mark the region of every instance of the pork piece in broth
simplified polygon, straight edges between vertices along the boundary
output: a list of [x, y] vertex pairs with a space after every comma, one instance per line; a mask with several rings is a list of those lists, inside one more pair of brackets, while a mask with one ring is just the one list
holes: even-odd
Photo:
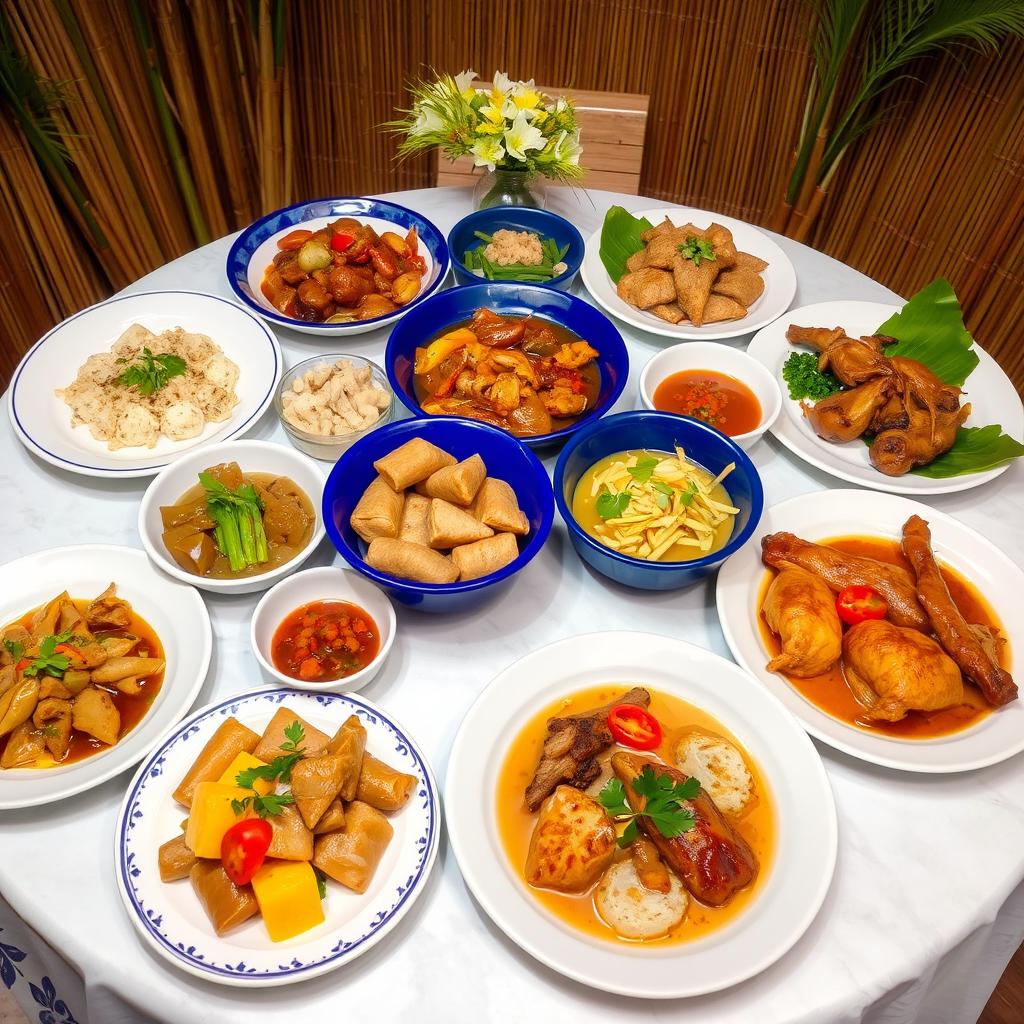
[[[655, 846], [664, 862], [677, 874], [691, 894], [702, 903], [716, 907], [725, 905], [736, 893], [754, 880], [758, 870], [757, 861], [749, 845], [720, 811], [710, 796], [702, 788], [696, 798], [683, 804], [695, 817], [695, 827], [674, 838], [667, 838], [641, 813], [639, 827]], [[623, 782], [630, 806], [642, 813], [644, 803], [632, 788], [632, 784], [648, 766], [656, 774], [670, 777], [674, 783], [685, 783], [687, 775], [656, 760], [619, 751], [612, 756], [611, 763], [616, 776]]]
[[525, 794], [526, 807], [535, 812], [559, 783], [566, 783], [582, 791], [598, 778], [601, 770], [596, 757], [615, 742], [606, 720], [611, 707], [622, 704], [631, 704], [646, 708], [650, 703], [650, 693], [638, 686], [606, 706], [578, 715], [551, 718], [548, 722], [547, 735], [539, 764]]

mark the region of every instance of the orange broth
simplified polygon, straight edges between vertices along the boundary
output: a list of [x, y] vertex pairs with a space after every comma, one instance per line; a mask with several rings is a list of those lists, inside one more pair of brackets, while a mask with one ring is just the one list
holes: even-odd
[[756, 395], [748, 386], [736, 378], [717, 371], [702, 369], [692, 369], [677, 372], [665, 378], [657, 387], [653, 396], [653, 405], [659, 410], [700, 419], [730, 436], [735, 436], [755, 430], [761, 422], [762, 410]]
[[[580, 713], [610, 703], [637, 683], [594, 686], [567, 696], [536, 713], [513, 739], [500, 772], [496, 796], [499, 833], [511, 866], [535, 899], [562, 923], [591, 936], [610, 942], [659, 946], [683, 943], [705, 936], [729, 924], [750, 906], [770, 873], [776, 844], [774, 806], [762, 772], [735, 738], [715, 718], [687, 702], [651, 689], [650, 712], [659, 720], [663, 730], [662, 744], [646, 753], [674, 766], [672, 754], [681, 734], [695, 727], [717, 734], [733, 743], [743, 754], [754, 781], [754, 796], [740, 817], [729, 817], [730, 822], [749, 844], [760, 866], [753, 884], [738, 893], [724, 908], [706, 907], [691, 896], [686, 915], [678, 927], [664, 937], [651, 940], [631, 940], [619, 937], [603, 920], [594, 906], [595, 887], [583, 894], [568, 894], [528, 886], [524, 872], [530, 841], [539, 814], [526, 810], [523, 796], [539, 761], [550, 717]], [[597, 758], [604, 767], [616, 751], [631, 749], [615, 745]], [[630, 857], [628, 849], [616, 852], [616, 859]], [[606, 769], [596, 786], [604, 785], [609, 773]], [[616, 825], [620, 835], [625, 824]]]
[[[864, 709], [846, 683], [841, 666], [838, 662], [829, 672], [813, 677], [801, 678], [780, 673], [798, 693], [819, 709], [842, 722], [868, 732], [900, 739], [923, 740], [949, 735], [974, 726], [994, 710], [975, 685], [964, 677], [964, 703], [934, 712], [912, 711], [900, 722], [878, 722], [864, 716]], [[948, 566], [941, 565], [940, 570], [955, 603], [969, 622], [985, 625], [997, 630], [1005, 638], [999, 619], [975, 586]], [[855, 536], [816, 541], [844, 552], [869, 557], [911, 570], [897, 540], [885, 538]], [[771, 657], [781, 651], [780, 641], [767, 624], [762, 610], [757, 616], [763, 642]], [[759, 591], [758, 608], [762, 609], [767, 591], [776, 571], [768, 569]], [[1001, 664], [1008, 668], [1010, 658], [1009, 645], [1004, 643], [999, 651]]]

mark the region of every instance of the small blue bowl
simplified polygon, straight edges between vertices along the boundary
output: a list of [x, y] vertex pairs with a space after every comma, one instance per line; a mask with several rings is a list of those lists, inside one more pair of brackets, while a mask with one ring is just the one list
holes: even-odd
[[[323, 492], [322, 513], [329, 538], [349, 565], [382, 588], [393, 599], [416, 610], [435, 613], [454, 613], [469, 609], [512, 579], [539, 551], [549, 535], [553, 519], [553, 494], [547, 472], [534, 454], [511, 435], [481, 422], [451, 417], [424, 420], [409, 419], [388, 424], [363, 437], [343, 453], [329, 475]], [[489, 473], [508, 482], [529, 522], [530, 532], [520, 540], [520, 552], [516, 560], [495, 573], [473, 580], [444, 584], [430, 584], [401, 580], [374, 569], [363, 560], [367, 546], [348, 525], [352, 511], [376, 473], [372, 463], [415, 437], [422, 437], [461, 460], [479, 453]]]
[[599, 352], [600, 390], [595, 405], [572, 425], [549, 433], [522, 438], [523, 443], [535, 448], [563, 441], [585, 424], [604, 415], [621, 395], [628, 376], [629, 358], [622, 336], [607, 316], [585, 301], [562, 291], [532, 284], [485, 282], [450, 289], [436, 294], [409, 311], [393, 328], [385, 352], [385, 367], [391, 387], [402, 403], [418, 418], [436, 419], [423, 411], [415, 395], [413, 377], [415, 350], [455, 325], [469, 320], [477, 308], [486, 307], [503, 314], [522, 316], [532, 315], [562, 325], [591, 344]]
[[[450, 267], [449, 252], [442, 233], [433, 223], [415, 211], [388, 201], [361, 197], [338, 197], [299, 203], [270, 213], [243, 229], [230, 248], [226, 263], [228, 284], [238, 302], [268, 321], [303, 333], [336, 336], [364, 333], [395, 321], [438, 289], [446, 278]], [[365, 320], [331, 324], [302, 321], [282, 314], [266, 301], [259, 290], [263, 273], [277, 251], [275, 245], [268, 245], [274, 238], [296, 228], [308, 227], [311, 222], [336, 219], [344, 216], [371, 222], [378, 231], [393, 230], [404, 235], [412, 226], [417, 229], [421, 245], [429, 255], [430, 268], [419, 295], [408, 304], [389, 314]]]
[[560, 249], [568, 243], [568, 250], [563, 258], [568, 267], [564, 273], [539, 285], [568, 291], [575, 279], [584, 258], [585, 246], [583, 237], [571, 222], [556, 214], [538, 209], [523, 207], [493, 207], [477, 211], [460, 220], [449, 233], [447, 240], [456, 282], [461, 285], [479, 283], [481, 278], [468, 269], [462, 261], [465, 251], [482, 244], [473, 232], [480, 231], [489, 235], [502, 228], [536, 233], [543, 238], [551, 238]]
[[[599, 572], [622, 585], [644, 590], [670, 590], [686, 586], [705, 576], [745, 544], [755, 530], [763, 512], [763, 490], [759, 475], [749, 457], [732, 439], [699, 420], [662, 412], [634, 411], [614, 415], [588, 425], [577, 433], [561, 452], [554, 471], [554, 494], [557, 508], [568, 529], [574, 547], [582, 560]], [[736, 466], [724, 483], [734, 506], [740, 508], [728, 545], [710, 555], [689, 561], [651, 562], [622, 555], [593, 538], [576, 522], [571, 510], [575, 489], [582, 475], [601, 458], [628, 450], [672, 451], [676, 443], [685, 449], [686, 457], [716, 475], [731, 462]]]

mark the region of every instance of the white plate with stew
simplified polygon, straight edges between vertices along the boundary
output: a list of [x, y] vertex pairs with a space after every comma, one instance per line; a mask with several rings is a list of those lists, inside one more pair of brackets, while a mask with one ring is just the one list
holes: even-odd
[[[149, 751], [163, 733], [187, 713], [205, 681], [212, 651], [212, 632], [207, 608], [195, 589], [156, 570], [139, 549], [108, 545], [79, 545], [37, 552], [0, 566], [0, 626], [7, 626], [66, 590], [72, 599], [94, 599], [114, 581], [118, 596], [126, 600], [157, 637], [166, 663], [161, 683], [155, 693], [132, 698], [119, 694], [114, 696], [124, 729], [115, 745], [72, 743], [68, 760], [51, 767], [12, 768], [0, 770], [0, 810], [44, 804], [70, 797], [100, 784], [132, 766]], [[0, 736], [0, 754], [9, 740]]]
[[[237, 695], [205, 706], [166, 734], [132, 780], [120, 811], [113, 841], [118, 888], [130, 919], [145, 943], [166, 960], [190, 974], [220, 984], [243, 987], [277, 986], [299, 982], [335, 970], [369, 950], [396, 926], [425, 888], [437, 854], [441, 822], [437, 790], [428, 762], [408, 733], [389, 715], [359, 696], [276, 688]], [[365, 892], [360, 894], [327, 879], [323, 923], [286, 941], [273, 943], [260, 914], [218, 938], [188, 879], [162, 883], [158, 868], [158, 847], [181, 832], [181, 821], [189, 812], [171, 796], [208, 740], [225, 720], [231, 717], [260, 734], [282, 706], [294, 711], [306, 722], [330, 736], [354, 713], [367, 731], [366, 751], [394, 768], [415, 777], [416, 784], [406, 806], [387, 816], [394, 832]]]
[[786, 677], [765, 668], [775, 651], [770, 651], [760, 608], [768, 571], [761, 561], [761, 540], [767, 534], [786, 530], [808, 541], [824, 543], [837, 538], [864, 538], [899, 543], [904, 522], [915, 513], [930, 523], [933, 551], [941, 566], [951, 569], [981, 595], [981, 611], [993, 615], [1008, 644], [1004, 667], [1020, 676], [1018, 652], [1024, 649], [1024, 630], [1017, 610], [1024, 587], [1024, 573], [1014, 562], [978, 533], [947, 514], [907, 498], [867, 490], [839, 489], [805, 494], [780, 503], [766, 511], [749, 543], [721, 566], [717, 581], [717, 610], [726, 642], [737, 661], [768, 691], [775, 695], [809, 734], [835, 748], [864, 761], [894, 769], [926, 773], [949, 773], [973, 770], [997, 763], [1024, 750], [1024, 703], [1019, 698], [1000, 708], [990, 709], [977, 691], [967, 690], [969, 698], [963, 705], [924, 716], [912, 711], [903, 722], [879, 726], [866, 722], [838, 669], [828, 678], [841, 689], [842, 701], [833, 693], [828, 707], [811, 699], [828, 693], [826, 680], [801, 684], [807, 695]]
[[[628, 996], [655, 999], [693, 996], [729, 988], [767, 968], [792, 947], [813, 921], [831, 885], [837, 850], [837, 818], [830, 786], [817, 750], [782, 705], [735, 664], [690, 643], [655, 634], [615, 631], [571, 637], [532, 652], [496, 676], [464, 717], [450, 754], [445, 793], [446, 819], [452, 848], [462, 873], [476, 900], [510, 939], [543, 964], [589, 987]], [[665, 941], [624, 941], [600, 926], [581, 928], [558, 912], [525, 881], [523, 865], [514, 861], [499, 818], [499, 791], [502, 815], [533, 770], [517, 762], [520, 731], [558, 700], [595, 687], [626, 691], [633, 687], [647, 687], [653, 697], [685, 702], [703, 729], [712, 721], [733, 738], [768, 789], [763, 796], [773, 837], [748, 892], [730, 915], [711, 932], [700, 927], [701, 905], [692, 897], [679, 933]], [[502, 776], [511, 765], [513, 776]]]

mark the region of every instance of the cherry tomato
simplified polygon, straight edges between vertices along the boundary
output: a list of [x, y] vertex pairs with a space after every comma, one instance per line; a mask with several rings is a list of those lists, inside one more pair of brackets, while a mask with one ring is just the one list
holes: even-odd
[[638, 750], [651, 750], [658, 746], [662, 738], [662, 730], [659, 721], [645, 709], [636, 705], [622, 704], [613, 707], [608, 716], [609, 728], [617, 742]]
[[841, 620], [850, 626], [868, 620], [882, 619], [886, 616], [888, 608], [885, 598], [872, 587], [865, 585], [852, 585], [841, 591], [836, 598], [836, 610]]
[[335, 232], [331, 237], [330, 247], [334, 252], [343, 253], [352, 245], [355, 240], [354, 236], [341, 232]]
[[244, 885], [250, 882], [254, 874], [263, 864], [273, 836], [273, 829], [269, 822], [259, 817], [241, 820], [229, 828], [224, 834], [221, 845], [221, 859], [225, 872], [235, 885]]
[[278, 241], [277, 245], [279, 250], [284, 251], [290, 251], [299, 249], [312, 235], [311, 230], [301, 229], [296, 229], [286, 235]]

